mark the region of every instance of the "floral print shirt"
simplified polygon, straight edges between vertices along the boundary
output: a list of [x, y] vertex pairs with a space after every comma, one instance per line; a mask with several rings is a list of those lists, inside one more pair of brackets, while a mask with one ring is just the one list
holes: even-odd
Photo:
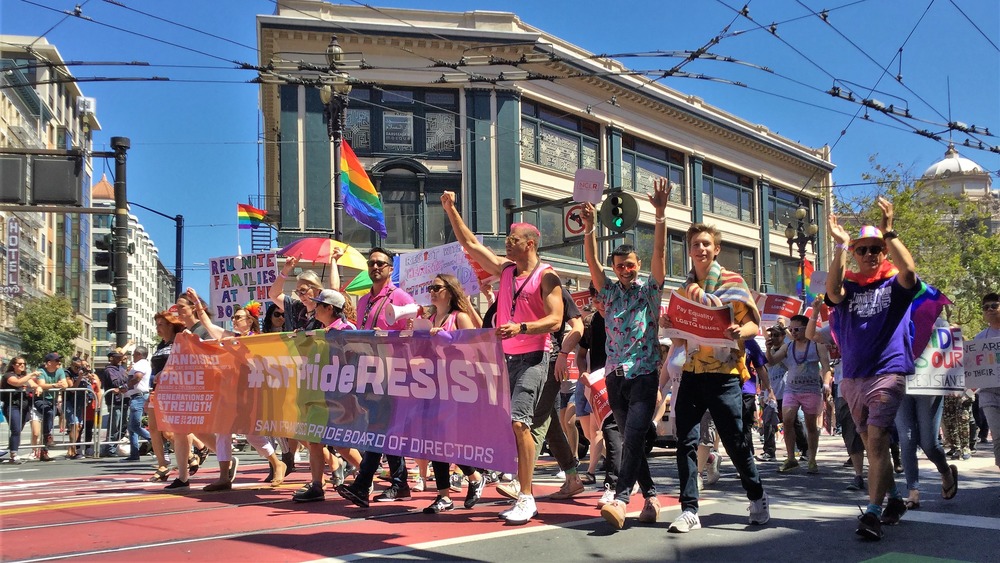
[[613, 282], [609, 279], [601, 290], [600, 295], [606, 306], [607, 359], [606, 367], [608, 375], [617, 367], [621, 367], [626, 378], [632, 379], [640, 375], [648, 374], [656, 377], [659, 366], [660, 356], [658, 340], [658, 320], [662, 290], [662, 286], [652, 276], [643, 281], [637, 281], [625, 288], [617, 279]]

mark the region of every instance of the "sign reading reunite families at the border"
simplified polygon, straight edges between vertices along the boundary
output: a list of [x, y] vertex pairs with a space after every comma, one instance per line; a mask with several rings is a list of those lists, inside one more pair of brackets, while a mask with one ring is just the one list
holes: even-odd
[[725, 331], [733, 322], [733, 312], [731, 306], [714, 307], [701, 304], [685, 298], [675, 291], [672, 291], [667, 313], [670, 317], [673, 327], [664, 331], [665, 335], [671, 338], [681, 338], [704, 345], [729, 348], [737, 347], [737, 343], [726, 336]]
[[[433, 284], [434, 278], [441, 273], [455, 275], [466, 294], [475, 296], [479, 293], [479, 279], [476, 272], [459, 243], [454, 242], [423, 250], [399, 255], [399, 287], [411, 295], [417, 304], [427, 306], [432, 303], [427, 287]], [[482, 243], [482, 235], [476, 237]]]
[[492, 330], [469, 330], [445, 332], [385, 332], [327, 331], [270, 334], [219, 341], [201, 341], [192, 334], [177, 335], [166, 369], [159, 374], [153, 398], [158, 427], [164, 431], [250, 434], [288, 438], [396, 455], [463, 464], [516, 473], [516, 450], [511, 429], [509, 380], [499, 341]]
[[249, 255], [214, 258], [210, 260], [210, 300], [209, 315], [216, 321], [229, 319], [234, 311], [234, 306], [243, 305], [252, 300], [264, 303], [268, 301], [267, 291], [277, 278], [276, 253], [258, 253]]
[[931, 339], [922, 354], [915, 361], [915, 373], [906, 377], [906, 393], [912, 395], [959, 395], [965, 390], [965, 369], [963, 365], [963, 341], [961, 329], [951, 328], [944, 319], [938, 319], [932, 332]]
[[965, 356], [965, 383], [967, 388], [972, 389], [1000, 387], [1000, 338], [980, 338], [965, 342], [964, 352]]

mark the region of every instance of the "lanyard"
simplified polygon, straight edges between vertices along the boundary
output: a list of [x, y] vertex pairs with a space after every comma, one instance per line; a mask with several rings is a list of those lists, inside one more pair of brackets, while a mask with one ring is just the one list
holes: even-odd
[[537, 269], [541, 264], [540, 260], [539, 260], [521, 285], [520, 287], [516, 287], [516, 265], [512, 277], [512, 293], [513, 293], [510, 312], [511, 322], [513, 319], [516, 307], [516, 301], [519, 295], [523, 290], [525, 286], [529, 283]]
[[[370, 297], [365, 309], [365, 313], [362, 319], [362, 329], [373, 329], [375, 326], [367, 327], [369, 315], [374, 304], [375, 299]], [[384, 296], [378, 298], [380, 305], [374, 318], [376, 322], [384, 306], [385, 302], [392, 294], [396, 288], [394, 287]]]

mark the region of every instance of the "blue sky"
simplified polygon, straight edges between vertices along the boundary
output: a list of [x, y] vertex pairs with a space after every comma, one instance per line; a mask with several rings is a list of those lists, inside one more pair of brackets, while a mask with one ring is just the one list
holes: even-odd
[[[900, 164], [917, 175], [943, 156], [947, 143], [915, 135], [909, 125], [949, 137], [942, 124], [952, 120], [1000, 131], [1000, 4], [995, 0], [834, 0], [829, 5], [813, 0], [757, 0], [749, 3], [751, 21], [736, 14], [743, 5], [731, 0], [640, 0], [615, 4], [589, 1], [380, 1], [375, 6], [455, 11], [478, 10], [512, 11], [528, 24], [595, 53], [695, 50], [730, 26], [729, 34], [709, 51], [770, 68], [775, 74], [719, 61], [694, 61], [683, 70], [747, 84], [748, 88], [688, 78], [668, 78], [665, 84], [809, 146], [833, 145], [834, 179], [838, 185], [860, 183], [873, 154], [884, 165]], [[241, 82], [254, 78], [253, 71], [233, 70], [231, 61], [256, 62], [255, 15], [274, 13], [275, 2], [259, 0], [178, 1], [154, 3], [123, 0], [126, 8], [104, 1], [5, 0], [0, 7], [0, 34], [45, 36], [68, 61], [146, 61], [158, 67], [73, 67], [74, 76], [167, 76], [171, 82], [112, 82], [80, 84], [85, 95], [97, 98], [97, 114], [104, 130], [95, 135], [95, 150], [106, 150], [111, 136], [129, 136], [129, 200], [172, 215], [185, 215], [185, 282], [207, 296], [207, 262], [210, 257], [235, 254], [237, 241], [235, 206], [260, 190], [258, 87]], [[872, 110], [851, 119], [861, 106], [823, 93], [836, 84], [897, 107], [908, 107], [914, 118], [897, 121]], [[162, 261], [174, 268], [174, 222], [133, 207], [159, 248]], [[958, 147], [961, 153], [996, 174], [1000, 171], [1000, 153]], [[671, 68], [679, 58], [622, 58], [623, 63], [635, 69]], [[79, 4], [90, 21], [61, 14]], [[985, 145], [1000, 145], [1000, 137], [979, 136]], [[846, 195], [865, 186], [838, 188], [834, 194]], [[248, 231], [243, 231], [242, 248], [250, 248]], [[826, 23], [813, 13], [829, 9]], [[198, 33], [155, 18], [172, 21], [205, 33]], [[777, 22], [774, 35], [766, 28]]]

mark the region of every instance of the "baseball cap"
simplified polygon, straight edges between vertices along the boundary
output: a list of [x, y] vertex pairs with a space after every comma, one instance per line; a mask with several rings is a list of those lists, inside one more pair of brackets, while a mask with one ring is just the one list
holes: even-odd
[[883, 239], [883, 234], [879, 228], [867, 225], [861, 228], [858, 235], [851, 243], [852, 245], [859, 240], [873, 238], [882, 241]]
[[338, 291], [331, 289], [326, 289], [321, 291], [317, 297], [312, 298], [312, 300], [318, 303], [324, 303], [333, 306], [333, 307], [342, 309], [346, 302], [345, 297]]
[[44, 360], [45, 362], [54, 361], [58, 361], [62, 359], [62, 357], [59, 353], [55, 352], [50, 352], [52, 353], [49, 353], [44, 356]]
[[109, 351], [107, 355], [110, 359], [110, 357], [115, 357], [120, 356], [124, 357], [124, 353], [118, 348]]

